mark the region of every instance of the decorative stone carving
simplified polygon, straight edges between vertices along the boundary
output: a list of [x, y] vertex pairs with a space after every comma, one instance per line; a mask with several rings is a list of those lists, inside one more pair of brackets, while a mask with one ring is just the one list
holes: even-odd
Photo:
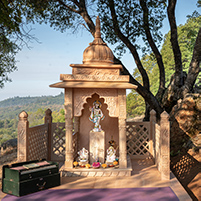
[[17, 148], [18, 161], [26, 161], [27, 159], [27, 138], [29, 125], [28, 118], [28, 114], [24, 111], [22, 111], [19, 115], [18, 132], [18, 141], [17, 139], [18, 143]]
[[93, 63], [100, 63], [98, 62], [105, 63], [114, 63], [114, 57], [112, 52], [110, 48], [106, 45], [101, 38], [100, 25], [100, 21], [98, 16], [96, 20], [96, 25], [95, 29], [96, 29], [94, 41], [88, 45], [90, 45], [90, 46], [86, 48], [83, 54], [83, 62], [84, 64]]
[[161, 145], [161, 176], [162, 180], [169, 180], [170, 178], [170, 163], [169, 165], [170, 159], [170, 133], [169, 116], [168, 114], [165, 110], [161, 115], [160, 129]]
[[99, 95], [99, 98], [104, 98], [105, 102], [108, 106], [109, 114], [112, 117], [118, 117], [119, 113], [119, 111], [115, 109], [118, 108], [118, 101], [117, 90], [113, 89], [74, 89], [74, 116], [81, 116], [82, 109], [84, 109], [84, 104], [87, 103], [87, 98], [91, 98], [94, 93], [95, 95], [95, 93]]
[[75, 68], [75, 66], [72, 70], [72, 73], [75, 74], [79, 74], [94, 75], [103, 75], [101, 76], [110, 75], [118, 75], [120, 74], [119, 69], [104, 69], [104, 72], [103, 69], [91, 68]]
[[78, 81], [87, 81], [85, 80], [90, 81], [110, 81], [115, 82], [113, 81], [124, 82], [129, 82], [129, 76], [117, 75], [94, 75], [78, 74], [74, 75], [70, 74], [60, 74], [60, 80], [69, 81], [75, 80]]
[[73, 166], [73, 148], [72, 139], [73, 121], [73, 93], [72, 89], [65, 89], [65, 101], [64, 105], [65, 111], [65, 119], [66, 137], [66, 150], [65, 163], [65, 167], [72, 168]]

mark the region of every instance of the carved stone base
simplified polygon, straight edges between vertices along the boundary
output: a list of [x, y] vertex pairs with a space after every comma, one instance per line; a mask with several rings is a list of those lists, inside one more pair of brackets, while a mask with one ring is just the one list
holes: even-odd
[[88, 161], [84, 161], [86, 162], [79, 162], [79, 166], [81, 167], [85, 167], [86, 164], [88, 164]]
[[118, 168], [114, 167], [102, 168], [95, 169], [91, 168], [87, 169], [88, 168], [80, 168], [66, 169], [63, 165], [60, 170], [61, 176], [62, 177], [110, 177], [127, 176], [131, 176], [131, 173], [132, 169], [130, 157], [128, 157], [128, 163], [127, 161], [128, 167], [126, 168]]

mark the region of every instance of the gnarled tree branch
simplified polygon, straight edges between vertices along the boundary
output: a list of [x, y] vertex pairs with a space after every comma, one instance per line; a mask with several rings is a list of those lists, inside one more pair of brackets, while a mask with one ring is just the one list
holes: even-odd
[[201, 28], [200, 28], [197, 36], [195, 44], [192, 58], [189, 69], [185, 83], [182, 89], [183, 89], [182, 94], [183, 96], [187, 93], [191, 91], [192, 91], [194, 85], [197, 77], [200, 71], [201, 53]]
[[160, 77], [160, 81], [159, 85], [158, 94], [162, 95], [163, 92], [165, 88], [165, 71], [162, 59], [162, 57], [154, 41], [151, 33], [150, 30], [148, 15], [148, 10], [147, 5], [145, 0], [140, 0], [140, 4], [143, 11], [143, 21], [144, 25], [143, 25], [148, 42], [155, 56], [159, 67]]
[[143, 85], [148, 91], [150, 87], [149, 80], [148, 76], [144, 68], [143, 67], [140, 59], [136, 49], [134, 45], [132, 45], [128, 38], [125, 36], [123, 34], [120, 29], [118, 24], [117, 17], [114, 6], [114, 2], [113, 0], [109, 0], [109, 6], [111, 13], [113, 24], [114, 29], [117, 35], [128, 48], [133, 56], [136, 64], [142, 76], [143, 81]]
[[183, 84], [183, 74], [182, 63], [180, 47], [179, 48], [178, 39], [177, 28], [175, 14], [175, 8], [177, 0], [168, 0], [168, 8], [167, 8], [169, 23], [170, 23], [171, 35], [171, 39], [170, 39], [173, 50], [175, 63], [175, 84], [177, 87], [181, 87]]

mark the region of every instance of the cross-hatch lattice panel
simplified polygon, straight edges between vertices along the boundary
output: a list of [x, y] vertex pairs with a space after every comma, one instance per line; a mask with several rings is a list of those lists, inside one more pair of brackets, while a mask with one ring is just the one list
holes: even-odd
[[36, 160], [40, 159], [47, 158], [47, 148], [48, 130], [48, 125], [46, 124], [43, 125], [29, 128], [28, 143], [28, 160]]
[[132, 123], [128, 122], [126, 127], [127, 143], [127, 153], [132, 156], [139, 155], [147, 155], [149, 152], [149, 133], [148, 124], [146, 124], [142, 122], [141, 124], [137, 123]]
[[54, 155], [55, 155], [59, 158], [63, 158], [64, 160], [65, 154], [65, 123], [54, 123], [52, 129], [52, 144], [53, 150], [52, 150]]

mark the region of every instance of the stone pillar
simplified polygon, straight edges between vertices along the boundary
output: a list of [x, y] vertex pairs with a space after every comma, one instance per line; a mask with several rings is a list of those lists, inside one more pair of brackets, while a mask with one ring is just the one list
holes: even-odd
[[90, 162], [92, 164], [94, 163], [92, 162], [97, 162], [98, 159], [100, 163], [105, 163], [105, 133], [104, 131], [98, 132], [96, 132], [90, 131], [89, 138], [90, 138], [89, 143]]
[[169, 180], [170, 178], [170, 129], [169, 114], [165, 111], [161, 114], [160, 129], [160, 135], [161, 143], [160, 148], [161, 152], [160, 156], [161, 170], [161, 179], [164, 180]]
[[119, 126], [119, 167], [122, 168], [127, 168], [127, 153], [126, 136], [126, 90], [124, 89], [118, 89], [118, 94], [119, 112], [119, 116], [118, 120]]
[[64, 102], [65, 114], [65, 120], [66, 138], [66, 145], [65, 150], [66, 148], [65, 161], [65, 168], [73, 168], [73, 145], [72, 141], [73, 125], [73, 92], [72, 88], [65, 88], [65, 98]]
[[48, 108], [45, 112], [45, 118], [44, 123], [47, 124], [48, 122], [48, 137], [47, 141], [48, 139], [47, 146], [47, 153], [48, 151], [47, 155], [47, 159], [50, 160], [51, 160], [51, 155], [52, 151], [51, 147], [52, 149], [51, 145], [52, 147], [51, 143], [53, 142], [51, 142], [52, 128], [52, 111], [49, 109]]
[[29, 127], [28, 114], [24, 111], [22, 111], [19, 115], [18, 129], [18, 133], [17, 150], [17, 158], [18, 162], [27, 161], [28, 156], [27, 152], [28, 154], [27, 148], [28, 150], [28, 135]]
[[155, 150], [154, 152], [155, 144], [155, 128], [156, 118], [156, 114], [155, 110], [152, 109], [150, 112], [150, 137], [149, 146], [150, 154], [153, 159], [155, 158]]

